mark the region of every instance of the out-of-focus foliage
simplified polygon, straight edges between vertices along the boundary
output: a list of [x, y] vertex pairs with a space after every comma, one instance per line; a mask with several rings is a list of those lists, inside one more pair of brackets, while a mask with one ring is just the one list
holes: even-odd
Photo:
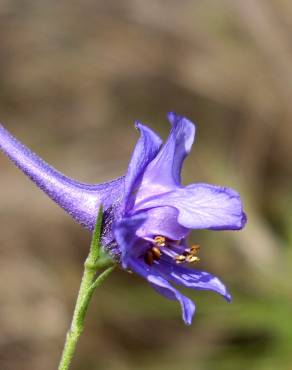
[[[221, 277], [233, 292], [233, 303], [229, 305], [211, 292], [187, 292], [197, 302], [197, 314], [192, 327], [184, 327], [178, 305], [159, 296], [140, 278], [118, 271], [110, 277], [94, 298], [72, 369], [151, 370], [201, 369], [238, 370], [289, 370], [292, 366], [292, 210], [291, 166], [292, 74], [292, 2], [283, 0], [165, 1], [161, 0], [87, 1], [23, 1], [3, 0], [0, 7], [0, 115], [7, 128], [50, 163], [67, 174], [84, 181], [101, 182], [123, 174], [137, 135], [132, 125], [136, 118], [148, 123], [164, 137], [169, 129], [164, 116], [168, 110], [174, 110], [197, 122], [198, 139], [184, 171], [184, 183], [203, 181], [233, 186], [241, 192], [249, 219], [246, 229], [241, 232], [193, 232], [192, 241], [202, 244], [200, 267]], [[90, 235], [71, 220], [4, 158], [0, 156], [1, 177], [0, 188], [0, 291], [0, 368], [4, 370], [56, 369], [76, 295], [83, 262], [89, 247]]]

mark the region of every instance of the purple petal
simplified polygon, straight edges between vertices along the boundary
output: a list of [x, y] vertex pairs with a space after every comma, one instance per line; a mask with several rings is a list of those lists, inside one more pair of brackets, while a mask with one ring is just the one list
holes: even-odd
[[140, 132], [141, 136], [136, 145], [130, 162], [128, 168], [127, 174], [125, 178], [125, 207], [126, 211], [131, 208], [134, 199], [131, 199], [131, 195], [136, 193], [139, 185], [142, 178], [143, 173], [147, 165], [154, 159], [158, 152], [161, 146], [162, 142], [161, 140], [152, 130], [138, 122], [136, 122], [136, 127]]
[[137, 196], [138, 201], [147, 197], [167, 191], [171, 190], [175, 187], [180, 185], [181, 179], [181, 169], [183, 161], [191, 149], [194, 140], [195, 132], [195, 127], [193, 123], [186, 118], [179, 116], [174, 113], [169, 113], [168, 118], [172, 124], [172, 128], [169, 136], [165, 144], [155, 158], [148, 166], [145, 171], [139, 192]]
[[140, 249], [139, 246], [139, 242], [143, 244], [147, 242], [142, 241], [136, 236], [136, 232], [139, 227], [144, 223], [148, 216], [144, 212], [129, 218], [124, 218], [117, 223], [114, 227], [114, 232], [115, 238], [118, 244], [121, 251], [121, 257], [122, 267], [126, 269], [128, 265], [130, 257], [137, 255], [141, 253], [141, 248], [143, 248], [142, 244]]
[[229, 188], [200, 183], [181, 188], [177, 188], [176, 190], [147, 199], [139, 204], [135, 204], [136, 211], [163, 206], [171, 206], [175, 208], [179, 211], [178, 218], [178, 222], [183, 226], [187, 228], [200, 229], [227, 230], [235, 230], [240, 229], [246, 224], [246, 217], [243, 211], [242, 204], [239, 194], [235, 191]]
[[186, 237], [190, 230], [182, 226], [177, 222], [178, 211], [172, 207], [156, 207], [158, 208], [153, 208], [146, 211], [147, 215], [147, 219], [141, 226], [137, 231], [137, 235], [143, 238], [153, 238], [154, 236], [161, 235], [171, 240], [180, 240]]
[[153, 269], [158, 273], [168, 280], [176, 284], [189, 288], [197, 290], [210, 290], [220, 294], [228, 301], [230, 301], [231, 297], [224, 284], [216, 277], [207, 272], [201, 271], [180, 266], [173, 261], [166, 257], [153, 265]]
[[195, 312], [195, 306], [193, 302], [182, 294], [169, 284], [167, 280], [166, 280], [154, 271], [151, 267], [144, 263], [137, 260], [130, 260], [130, 266], [132, 270], [147, 280], [156, 291], [161, 294], [165, 297], [171, 300], [177, 300], [181, 306], [183, 319], [186, 324], [190, 325], [192, 321], [192, 318]]
[[21, 143], [14, 137], [0, 124], [0, 148], [15, 164], [22, 171], [41, 189], [52, 199], [75, 219], [75, 220], [88, 229], [93, 230], [100, 204], [103, 204], [104, 210], [110, 209], [115, 209], [115, 214], [119, 213], [120, 204], [123, 196], [124, 186], [124, 178], [120, 178], [111, 182], [98, 185], [91, 185], [78, 182], [63, 175], [45, 162]]

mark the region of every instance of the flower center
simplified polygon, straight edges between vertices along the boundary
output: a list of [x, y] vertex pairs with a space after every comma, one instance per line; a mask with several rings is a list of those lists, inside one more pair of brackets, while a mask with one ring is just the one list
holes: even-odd
[[158, 235], [159, 236], [155, 236], [151, 242], [151, 247], [145, 252], [144, 259], [147, 264], [151, 266], [155, 261], [159, 261], [163, 253], [164, 254], [174, 259], [177, 264], [184, 263], [195, 263], [200, 261], [200, 259], [197, 255], [200, 248], [200, 245], [194, 245], [189, 248], [185, 248], [184, 246], [180, 245], [180, 240], [176, 241], [169, 240], [168, 241], [166, 237]]
[[198, 250], [199, 252], [200, 246], [198, 245], [194, 245], [190, 247], [192, 248], [186, 248], [184, 252], [180, 255], [178, 255], [175, 257], [176, 263], [188, 262], [189, 263], [199, 262], [200, 260], [201, 259], [197, 256]]

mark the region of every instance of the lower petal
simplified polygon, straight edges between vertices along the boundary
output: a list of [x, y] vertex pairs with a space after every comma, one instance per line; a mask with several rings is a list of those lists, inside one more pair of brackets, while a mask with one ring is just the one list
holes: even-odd
[[149, 266], [144, 263], [137, 260], [132, 260], [129, 264], [132, 270], [147, 280], [156, 291], [161, 294], [165, 297], [172, 300], [176, 300], [180, 303], [182, 311], [182, 316], [185, 324], [190, 325], [192, 321], [192, 318], [195, 312], [195, 306], [193, 302], [182, 294], [169, 284], [167, 280], [162, 277]]
[[153, 265], [153, 269], [166, 278], [170, 281], [178, 285], [197, 290], [210, 290], [215, 292], [223, 296], [227, 301], [231, 302], [231, 296], [227, 290], [225, 286], [220, 280], [220, 279], [207, 272], [201, 271], [180, 266], [168, 257], [164, 257], [164, 259]]

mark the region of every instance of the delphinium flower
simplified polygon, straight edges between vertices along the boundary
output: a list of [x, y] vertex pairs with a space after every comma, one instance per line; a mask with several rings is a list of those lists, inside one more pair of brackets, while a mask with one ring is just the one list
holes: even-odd
[[167, 298], [179, 301], [184, 322], [190, 325], [195, 309], [194, 303], [172, 286], [172, 283], [193, 289], [215, 291], [229, 301], [231, 296], [222, 282], [216, 277], [208, 273], [193, 268], [193, 264], [199, 260], [197, 254], [198, 246], [188, 246], [187, 239], [192, 229], [227, 230], [240, 230], [245, 224], [246, 220], [239, 194], [230, 188], [201, 183], [185, 186], [181, 185], [181, 170], [183, 162], [190, 150], [195, 136], [195, 126], [190, 120], [169, 112], [168, 117], [171, 124], [170, 133], [164, 145], [157, 134], [143, 124], [136, 122], [136, 126], [141, 134], [133, 152], [126, 175], [110, 182], [96, 185], [80, 183], [65, 176], [55, 170], [13, 137], [4, 127], [0, 125], [0, 148], [31, 180], [84, 227], [92, 231], [94, 228], [99, 207], [103, 206], [103, 220], [101, 240], [101, 246], [123, 269], [134, 272], [146, 279], [155, 290]]

